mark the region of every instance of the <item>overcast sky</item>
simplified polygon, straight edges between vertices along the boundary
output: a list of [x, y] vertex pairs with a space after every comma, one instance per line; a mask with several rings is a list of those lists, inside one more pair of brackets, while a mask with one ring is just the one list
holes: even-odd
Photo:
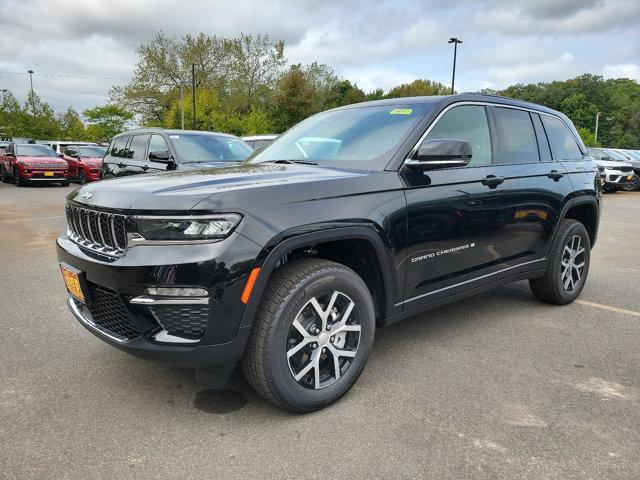
[[640, 81], [640, 0], [553, 0], [421, 1], [299, 0], [283, 1], [247, 0], [190, 0], [182, 2], [155, 0], [0, 0], [4, 20], [0, 38], [0, 88], [8, 88], [23, 102], [29, 87], [28, 69], [34, 69], [34, 89], [58, 111], [72, 105], [79, 110], [107, 102], [110, 85], [127, 82], [137, 61], [135, 50], [139, 44], [150, 41], [155, 31], [178, 35], [201, 32], [222, 36], [263, 33], [286, 42], [286, 56], [290, 63], [318, 61], [330, 65], [338, 74], [355, 82], [366, 91], [379, 87], [385, 89], [420, 77], [451, 84], [452, 45], [446, 44], [450, 36], [457, 36], [465, 42], [458, 49], [457, 91], [474, 91], [485, 87], [500, 88], [513, 83], [563, 80], [585, 72], [611, 77], [628, 77]]

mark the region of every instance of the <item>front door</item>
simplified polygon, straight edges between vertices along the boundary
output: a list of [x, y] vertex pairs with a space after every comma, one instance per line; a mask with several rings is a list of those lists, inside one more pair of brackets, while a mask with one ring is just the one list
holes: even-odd
[[507, 222], [508, 202], [497, 168], [492, 161], [493, 156], [487, 109], [484, 105], [459, 105], [447, 110], [430, 129], [425, 139], [456, 139], [470, 142], [473, 152], [469, 166], [420, 172], [402, 171], [401, 175], [406, 187], [408, 233], [407, 240], [405, 295], [405, 310], [455, 294], [458, 288], [471, 288], [494, 280], [504, 258], [504, 239], [503, 228]]

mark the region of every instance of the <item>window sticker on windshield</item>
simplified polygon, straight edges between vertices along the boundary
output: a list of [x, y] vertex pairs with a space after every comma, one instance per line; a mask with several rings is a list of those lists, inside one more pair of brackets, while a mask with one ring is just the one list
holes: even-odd
[[178, 139], [181, 137], [178, 135], [169, 135], [169, 138], [174, 139]]
[[409, 115], [411, 114], [413, 110], [408, 108], [397, 108], [390, 111], [389, 114], [394, 115]]

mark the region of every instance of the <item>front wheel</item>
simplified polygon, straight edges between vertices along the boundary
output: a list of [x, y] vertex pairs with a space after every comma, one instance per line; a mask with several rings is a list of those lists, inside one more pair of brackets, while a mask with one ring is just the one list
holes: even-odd
[[243, 369], [245, 376], [254, 389], [266, 399], [287, 410], [302, 413], [314, 411], [334, 402], [350, 389], [363, 370], [372, 345], [375, 331], [375, 311], [371, 295], [364, 281], [352, 270], [341, 264], [321, 259], [302, 259], [285, 264], [272, 275], [259, 308], [243, 361]]
[[573, 302], [580, 294], [585, 284], [589, 269], [590, 261], [590, 241], [588, 233], [583, 224], [576, 220], [566, 218], [559, 226], [552, 244], [549, 262], [544, 276], [529, 280], [531, 290], [535, 297], [544, 302], [559, 305], [563, 305]]
[[4, 167], [0, 166], [0, 181], [3, 183], [9, 183], [10, 181], [6, 171]]
[[86, 184], [87, 182], [87, 176], [83, 169], [79, 169], [78, 174], [79, 183], [82, 185]]
[[626, 191], [634, 191], [640, 189], [640, 177], [638, 174], [634, 174], [634, 175], [631, 181], [622, 188]]
[[21, 176], [19, 171], [18, 168], [14, 168], [13, 173], [13, 178], [15, 185], [19, 187], [24, 186], [25, 183]]

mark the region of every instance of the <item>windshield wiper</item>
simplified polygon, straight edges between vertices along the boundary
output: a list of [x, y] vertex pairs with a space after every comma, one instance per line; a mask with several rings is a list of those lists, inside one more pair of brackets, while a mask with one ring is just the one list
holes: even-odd
[[279, 160], [274, 160], [263, 162], [261, 163], [266, 163], [287, 164], [294, 164], [313, 165], [318, 165], [318, 163], [316, 162], [311, 161], [307, 160], [288, 160], [283, 159]]

